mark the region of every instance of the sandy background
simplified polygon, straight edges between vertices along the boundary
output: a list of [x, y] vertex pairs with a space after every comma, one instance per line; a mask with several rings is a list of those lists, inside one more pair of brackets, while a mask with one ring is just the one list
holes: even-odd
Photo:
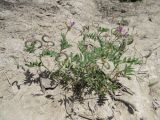
[[[129, 3], [119, 3], [118, 0], [0, 0], [0, 120], [65, 120], [69, 119], [78, 120], [84, 120], [88, 119], [93, 120], [99, 119], [106, 120], [160, 120], [160, 63], [160, 0], [144, 0], [143, 2]], [[58, 47], [60, 40], [60, 36], [61, 31], [65, 31], [65, 22], [75, 21], [75, 24], [74, 28], [68, 36], [74, 47], [69, 50], [72, 51], [78, 49], [74, 46], [77, 41], [77, 35], [84, 24], [96, 27], [98, 24], [107, 26], [110, 28], [117, 26], [118, 21], [122, 19], [122, 18], [128, 21], [125, 27], [129, 29], [134, 36], [134, 45], [130, 47], [141, 57], [148, 54], [149, 50], [153, 50], [151, 56], [147, 59], [146, 63], [141, 67], [140, 72], [133, 76], [132, 80], [122, 80], [122, 83], [127, 86], [136, 94], [132, 96], [124, 95], [122, 98], [134, 104], [138, 110], [133, 113], [130, 113], [125, 105], [121, 103], [112, 101], [109, 96], [104, 106], [99, 107], [97, 104], [97, 98], [93, 99], [87, 99], [82, 105], [78, 102], [73, 103], [65, 99], [70, 94], [58, 87], [54, 90], [49, 90], [44, 94], [38, 84], [24, 85], [23, 83], [27, 78], [20, 66], [18, 70], [17, 65], [24, 66], [26, 60], [33, 59], [35, 56], [31, 56], [24, 51], [24, 41], [31, 39], [36, 39], [41, 40], [41, 37], [45, 34], [49, 35]], [[19, 90], [15, 84], [11, 85], [14, 81], [18, 81], [21, 85]], [[150, 87], [148, 85], [155, 82], [158, 82], [154, 86]], [[53, 96], [48, 99], [47, 95], [51, 95]], [[34, 74], [36, 70], [32, 70]], [[63, 102], [61, 105], [61, 99]]]

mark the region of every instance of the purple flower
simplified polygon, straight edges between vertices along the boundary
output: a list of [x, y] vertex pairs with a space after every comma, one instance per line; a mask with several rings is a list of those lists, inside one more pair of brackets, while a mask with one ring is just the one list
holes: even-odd
[[121, 35], [125, 37], [128, 37], [129, 33], [128, 35], [128, 30], [126, 33], [126, 30], [121, 26], [120, 26], [116, 28], [116, 32], [117, 32]]
[[116, 31], [120, 33], [122, 33], [124, 31], [122, 26], [120, 26], [116, 28]]
[[73, 21], [71, 22], [70, 23], [70, 27], [73, 27], [75, 24], [75, 22]]

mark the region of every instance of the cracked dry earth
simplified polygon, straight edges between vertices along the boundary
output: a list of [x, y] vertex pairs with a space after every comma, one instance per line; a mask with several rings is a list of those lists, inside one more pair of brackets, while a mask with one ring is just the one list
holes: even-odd
[[[102, 120], [160, 120], [160, 43], [160, 0], [144, 0], [143, 2], [121, 3], [117, 0], [0, 0], [0, 120], [70, 120], [68, 119], [77, 120], [93, 120], [97, 119]], [[27, 80], [30, 74], [26, 71], [23, 70], [21, 66], [26, 70], [25, 65], [25, 60], [35, 59], [23, 50], [25, 41], [32, 39], [36, 39], [41, 40], [41, 37], [45, 34], [49, 35], [51, 40], [55, 41], [55, 47], [57, 50], [60, 42], [60, 33], [65, 30], [65, 22], [74, 21], [76, 22], [74, 28], [68, 36], [70, 41], [74, 46], [68, 51], [76, 51], [75, 42], [76, 44], [78, 38], [75, 34], [79, 34], [79, 30], [85, 25], [97, 27], [98, 23], [104, 25], [110, 28], [117, 26], [118, 21], [122, 19], [122, 18], [128, 21], [125, 25], [134, 36], [134, 45], [130, 46], [131, 52], [130, 54], [134, 53], [140, 57], [145, 56], [151, 53], [149, 57], [142, 57], [147, 62], [143, 65], [138, 67], [136, 71], [136, 76], [133, 76], [131, 80], [120, 78], [119, 79], [121, 83], [131, 89], [135, 93], [132, 95], [124, 93], [117, 98], [131, 103], [137, 109], [133, 109], [122, 102], [118, 101], [113, 101], [110, 96], [106, 96], [107, 100], [103, 106], [99, 106], [97, 102], [97, 96], [87, 96], [82, 104], [77, 101], [73, 102], [67, 99], [72, 93], [64, 91], [59, 86], [52, 90], [42, 91], [41, 87], [36, 82], [30, 85], [28, 84], [24, 84]], [[52, 69], [52, 63], [50, 58], [46, 58], [45, 61], [47, 66]], [[45, 87], [49, 86], [49, 79], [45, 79], [41, 81]], [[36, 76], [36, 70], [34, 69], [30, 71]], [[17, 86], [15, 81], [18, 81], [19, 89]]]

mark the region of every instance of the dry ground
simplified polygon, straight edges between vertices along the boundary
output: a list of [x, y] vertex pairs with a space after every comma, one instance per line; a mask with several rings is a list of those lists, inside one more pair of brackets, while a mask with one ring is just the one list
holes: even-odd
[[[64, 120], [68, 119], [79, 120], [91, 119], [92, 120], [96, 119], [113, 120], [160, 120], [160, 63], [160, 0], [144, 0], [143, 2], [129, 3], [119, 3], [118, 0], [0, 0], [0, 77], [0, 120]], [[147, 55], [150, 50], [152, 50], [152, 54], [147, 60], [145, 64], [140, 68], [141, 73], [137, 73], [137, 76], [133, 76], [132, 80], [128, 81], [123, 79], [122, 83], [127, 86], [136, 94], [132, 96], [124, 95], [121, 98], [128, 101], [136, 106], [137, 111], [128, 111], [128, 109], [123, 103], [112, 101], [109, 96], [104, 106], [99, 107], [97, 104], [97, 98], [93, 99], [87, 99], [82, 105], [78, 102], [73, 103], [71, 102], [66, 102], [66, 97], [71, 93], [67, 93], [58, 87], [54, 90], [49, 90], [44, 94], [38, 84], [24, 85], [23, 83], [27, 78], [25, 72], [19, 67], [18, 69], [17, 65], [24, 66], [24, 62], [33, 58], [24, 51], [24, 41], [31, 39], [36, 39], [41, 40], [41, 37], [45, 34], [49, 35], [58, 47], [60, 40], [60, 33], [65, 30], [65, 22], [75, 21], [76, 23], [73, 30], [69, 35], [70, 41], [74, 46], [77, 41], [77, 35], [84, 24], [96, 27], [99, 23], [110, 28], [115, 27], [122, 18], [128, 21], [125, 25], [134, 36], [135, 41], [132, 47], [136, 53], [140, 57]], [[15, 84], [11, 84], [15, 81], [17, 81], [21, 85], [19, 90]], [[77, 47], [72, 47], [71, 51], [76, 51]], [[150, 87], [148, 85], [156, 82], [156, 84]], [[48, 96], [52, 94], [52, 98]], [[35, 69], [30, 71], [35, 72]]]

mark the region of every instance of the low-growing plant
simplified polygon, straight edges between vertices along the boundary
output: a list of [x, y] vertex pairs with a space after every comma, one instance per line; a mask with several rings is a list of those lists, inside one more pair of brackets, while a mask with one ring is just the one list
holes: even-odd
[[[110, 31], [108, 28], [102, 27], [97, 28], [97, 30], [93, 32], [87, 31], [89, 32], [82, 32], [81, 39], [78, 43], [77, 46], [80, 52], [76, 53], [71, 52], [71, 54], [67, 55], [62, 51], [67, 48], [72, 47], [67, 40], [67, 33], [72, 29], [69, 27], [66, 34], [62, 33], [61, 38], [60, 51], [58, 52], [45, 48], [39, 56], [41, 57], [48, 56], [55, 58], [55, 62], [59, 65], [57, 71], [50, 71], [50, 79], [58, 81], [65, 87], [72, 89], [74, 92], [80, 96], [84, 93], [88, 94], [93, 92], [101, 96], [105, 96], [108, 91], [114, 91], [121, 87], [117, 82], [118, 77], [123, 77], [130, 78], [130, 75], [134, 75], [134, 68], [133, 70], [134, 65], [141, 64], [140, 60], [134, 56], [132, 57], [128, 57], [124, 54], [127, 50], [127, 46], [133, 43], [133, 37], [126, 32], [120, 25], [116, 28]], [[43, 62], [42, 61], [36, 62], [25, 64], [29, 67], [39, 66], [37, 67], [43, 66]], [[60, 55], [65, 55], [66, 59], [60, 60]], [[120, 68], [123, 64], [124, 68]], [[30, 50], [27, 51], [30, 52]]]
[[28, 53], [33, 53], [35, 50], [35, 43], [33, 42], [32, 44], [28, 45], [25, 46], [25, 51], [30, 52]]

